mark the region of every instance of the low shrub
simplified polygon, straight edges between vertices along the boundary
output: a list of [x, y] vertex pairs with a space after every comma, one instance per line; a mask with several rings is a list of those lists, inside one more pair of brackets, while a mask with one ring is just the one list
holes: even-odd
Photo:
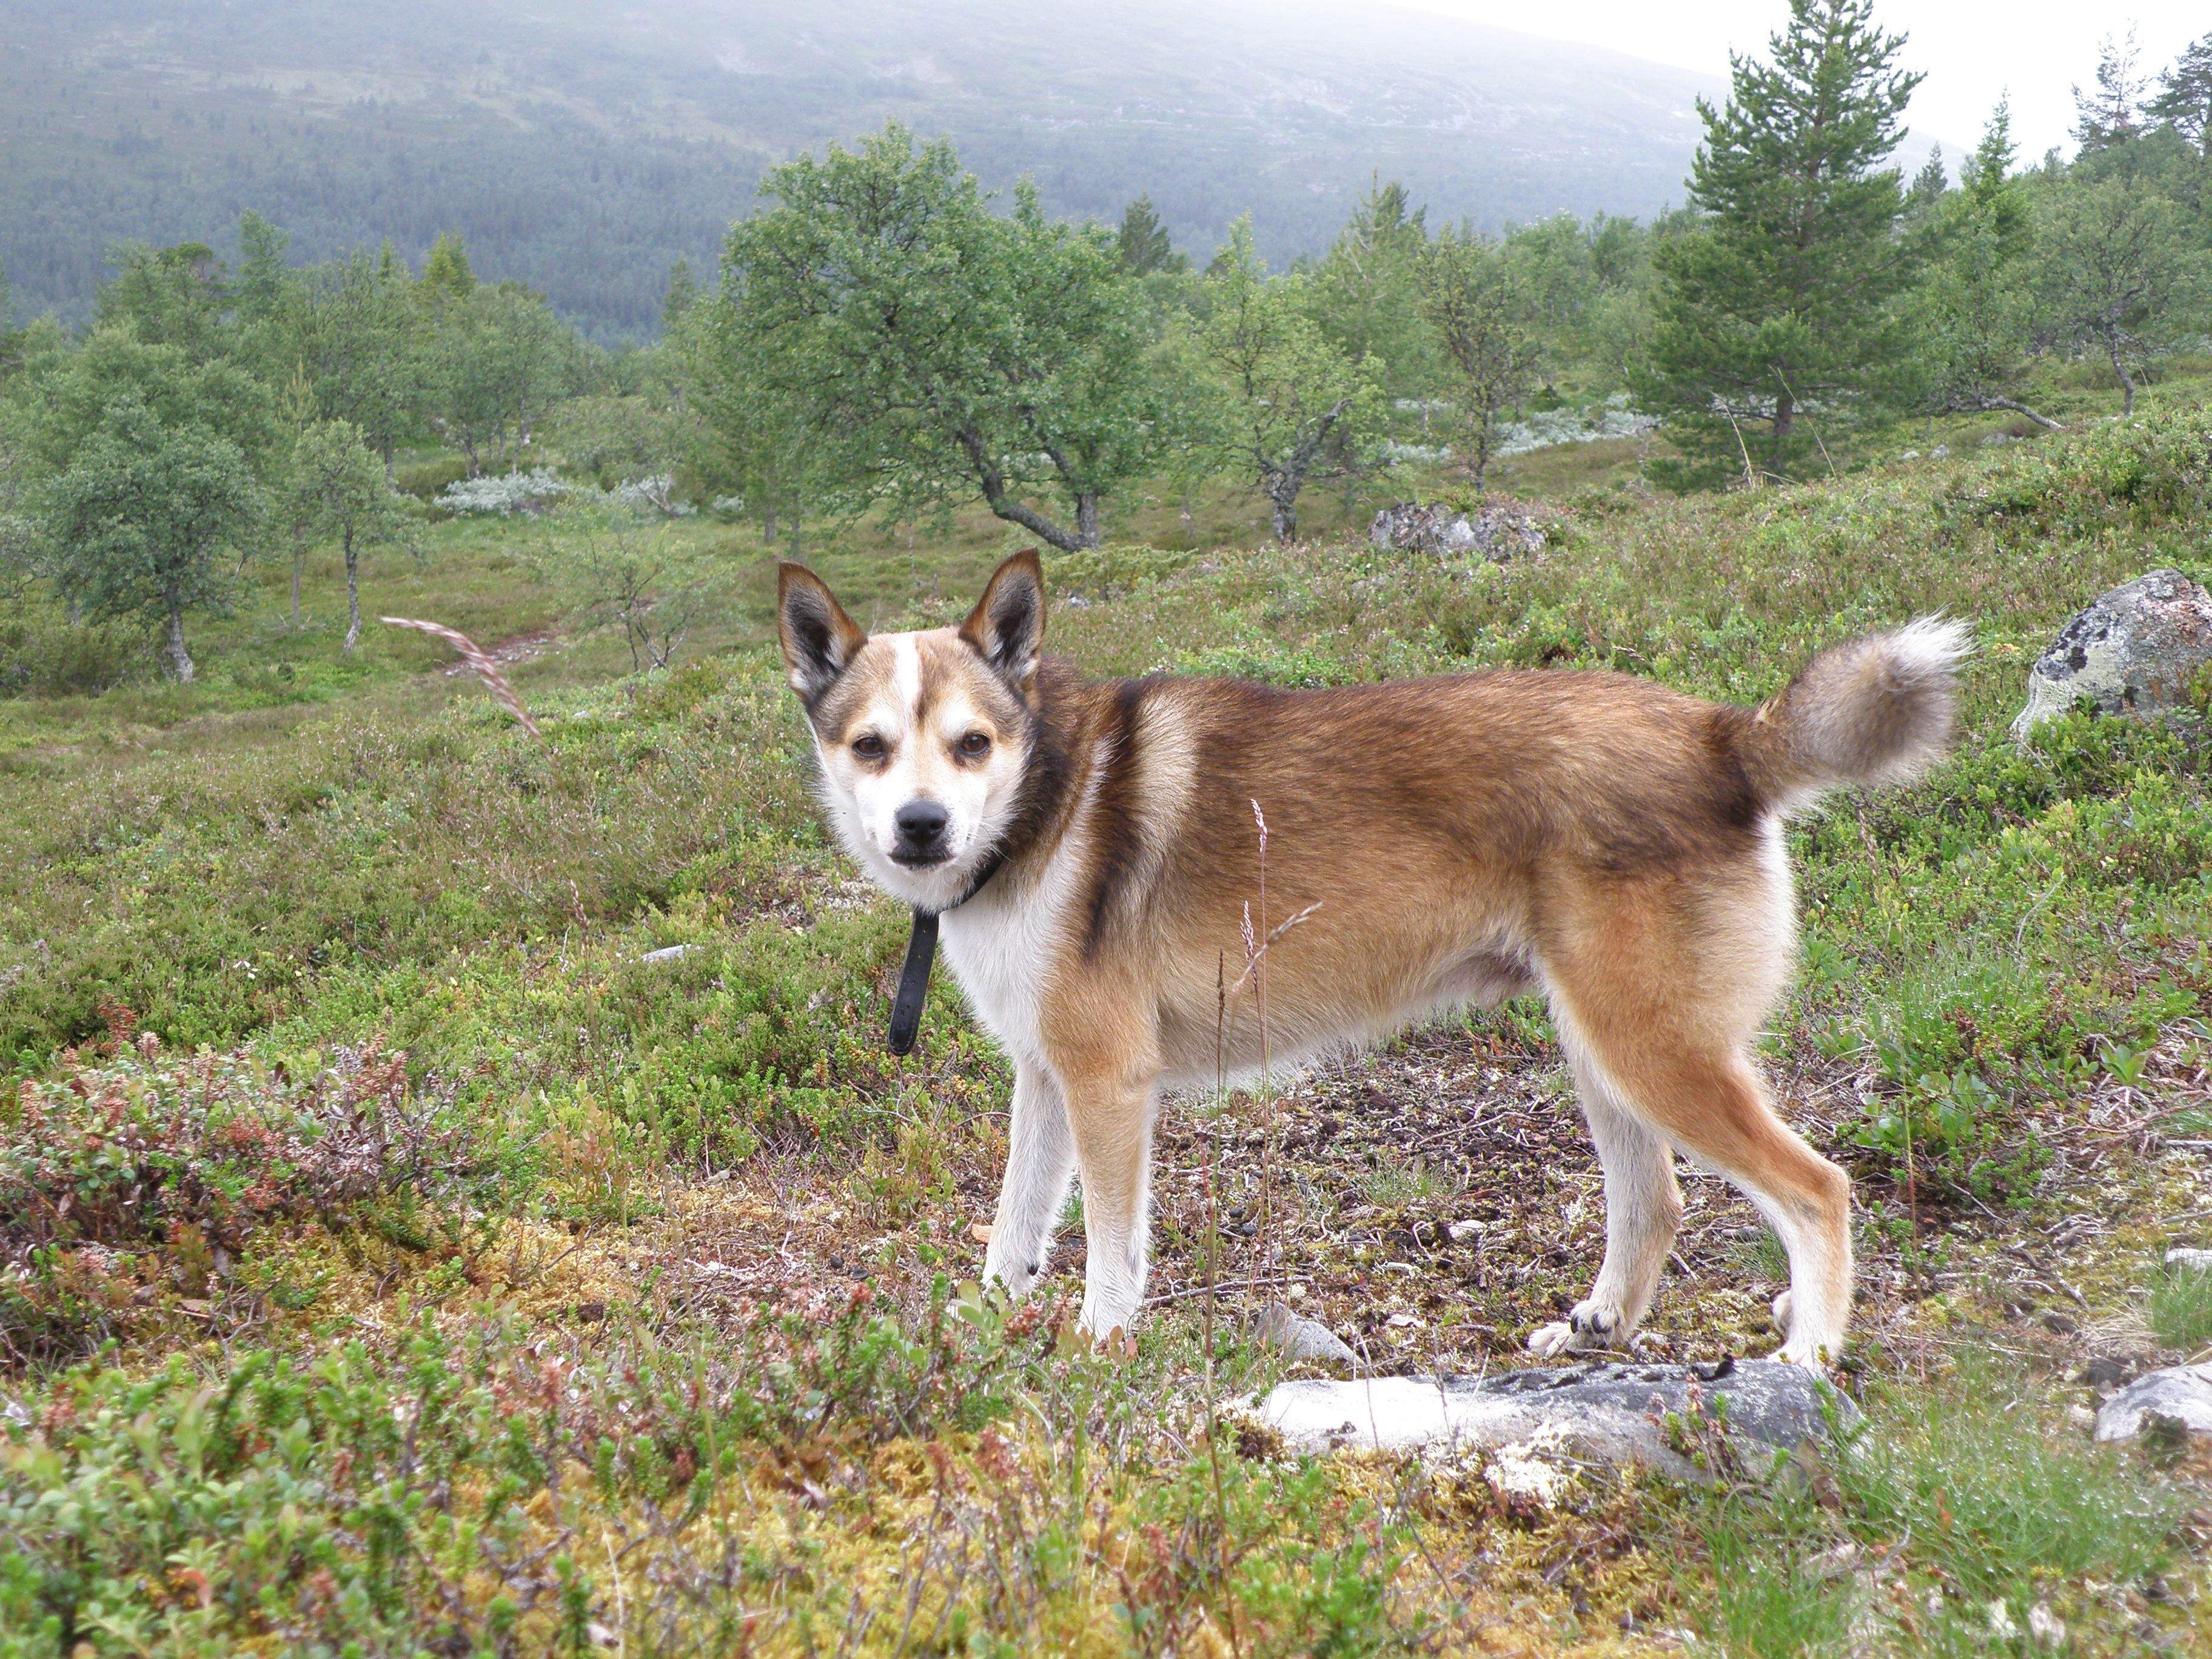
[[343, 1051], [330, 1069], [301, 1082], [244, 1053], [177, 1054], [111, 1005], [112, 1036], [104, 1055], [69, 1054], [52, 1077], [22, 1082], [0, 1123], [0, 1342], [17, 1361], [69, 1357], [138, 1325], [186, 1313], [204, 1317], [268, 1239], [304, 1222], [338, 1235], [363, 1231], [410, 1251], [480, 1249], [507, 1170], [457, 1104], [453, 1084], [410, 1088], [404, 1054]]

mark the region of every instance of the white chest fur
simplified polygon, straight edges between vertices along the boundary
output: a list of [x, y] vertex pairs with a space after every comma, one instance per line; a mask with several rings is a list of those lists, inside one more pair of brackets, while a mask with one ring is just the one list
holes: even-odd
[[1027, 887], [998, 890], [995, 883], [967, 903], [943, 915], [939, 935], [946, 962], [979, 1022], [1019, 1061], [1042, 1066], [1042, 1005], [1045, 981], [1065, 945], [1077, 894], [1079, 860], [1065, 841], [1039, 879]]

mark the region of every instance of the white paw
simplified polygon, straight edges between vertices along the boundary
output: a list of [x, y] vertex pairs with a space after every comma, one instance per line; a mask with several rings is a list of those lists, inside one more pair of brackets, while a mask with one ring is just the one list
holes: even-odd
[[1133, 1341], [1137, 1310], [1133, 1299], [1088, 1291], [1079, 1316], [1078, 1328], [1095, 1340], [1109, 1346]]
[[1544, 1325], [1528, 1338], [1527, 1347], [1539, 1356], [1550, 1357], [1569, 1352], [1617, 1347], [1616, 1334], [1625, 1337], [1619, 1312], [1588, 1300], [1576, 1305], [1566, 1322]]
[[1774, 1298], [1772, 1304], [1772, 1316], [1777, 1328], [1786, 1335], [1790, 1332], [1793, 1304], [1792, 1291], [1785, 1290]]
[[1550, 1358], [1565, 1352], [1572, 1346], [1575, 1334], [1571, 1326], [1564, 1322], [1553, 1322], [1541, 1327], [1529, 1335], [1525, 1345], [1531, 1352], [1540, 1357]]
[[1012, 1252], [1000, 1253], [994, 1249], [988, 1252], [982, 1276], [987, 1283], [994, 1282], [1003, 1286], [1012, 1299], [1019, 1300], [1037, 1283], [1042, 1273], [1042, 1264], [1020, 1259]]

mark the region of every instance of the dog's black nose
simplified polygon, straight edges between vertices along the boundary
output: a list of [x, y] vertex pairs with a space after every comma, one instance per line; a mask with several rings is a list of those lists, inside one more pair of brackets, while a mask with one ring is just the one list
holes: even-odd
[[918, 850], [933, 849], [943, 839], [950, 818], [945, 806], [933, 800], [917, 799], [902, 805], [895, 813], [895, 823], [902, 846]]

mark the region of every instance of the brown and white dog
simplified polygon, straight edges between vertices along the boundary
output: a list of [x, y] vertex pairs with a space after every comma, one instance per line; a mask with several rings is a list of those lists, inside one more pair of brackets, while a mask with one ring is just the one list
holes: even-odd
[[1095, 681], [1041, 653], [1046, 598], [1033, 550], [1006, 560], [963, 626], [869, 637], [811, 571], [781, 566], [779, 629], [790, 678], [812, 726], [827, 812], [852, 856], [884, 890], [940, 919], [945, 953], [976, 1016], [1014, 1060], [1010, 1158], [984, 1269], [1018, 1297], [1038, 1277], [1073, 1175], [1080, 1170], [1089, 1247], [1084, 1327], [1100, 1336], [1132, 1326], [1144, 1297], [1151, 1127], [1160, 1090], [1253, 1073], [1261, 1060], [1260, 1022], [1241, 1008], [1218, 1038], [1218, 975], [1243, 964], [1243, 927], [1262, 879], [1255, 802], [1270, 829], [1264, 878], [1273, 920], [1310, 910], [1268, 956], [1268, 1042], [1285, 1061], [1387, 1033], [1425, 1013], [1540, 989], [1547, 999], [1604, 1170], [1608, 1233], [1589, 1297], [1528, 1340], [1537, 1353], [1625, 1344], [1650, 1304], [1680, 1218], [1674, 1152], [1729, 1176], [1763, 1211], [1788, 1249], [1792, 1287], [1776, 1304], [1787, 1358], [1811, 1364], [1838, 1353], [1853, 1287], [1848, 1180], [1777, 1117], [1747, 1047], [1792, 970], [1796, 921], [1780, 819], [1832, 786], [1902, 781], [1940, 754], [1950, 732], [1964, 627], [1932, 619], [1829, 650], [1759, 709], [1715, 705], [1616, 673], [1504, 671], [1309, 691], [1199, 678]]

